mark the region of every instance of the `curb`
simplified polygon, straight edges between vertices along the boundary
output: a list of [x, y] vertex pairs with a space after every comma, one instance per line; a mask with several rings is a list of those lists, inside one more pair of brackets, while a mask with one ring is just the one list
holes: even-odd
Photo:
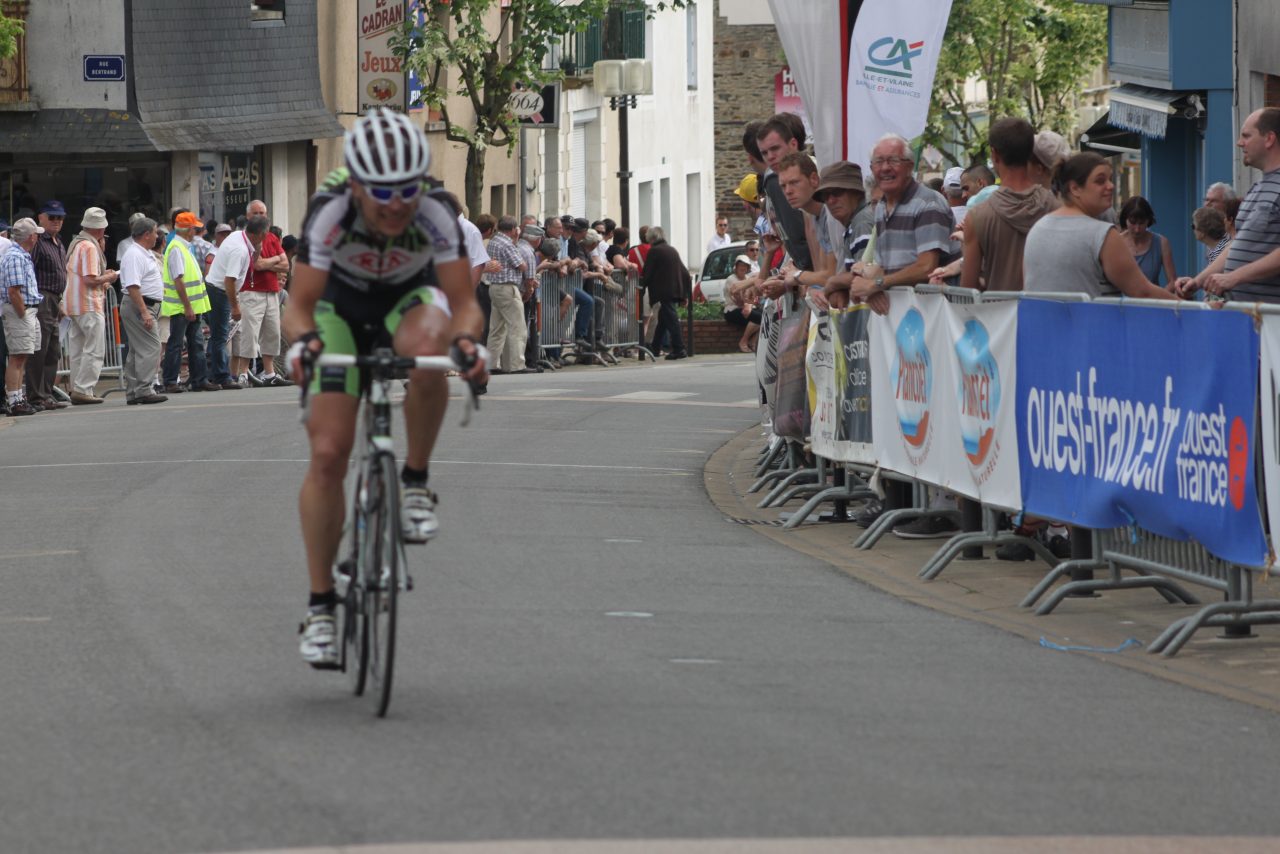
[[[852, 549], [856, 528], [848, 524], [810, 524], [788, 531], [777, 527], [778, 508], [757, 509], [756, 498], [743, 496], [752, 481], [761, 440], [760, 427], [752, 427], [731, 439], [711, 455], [704, 468], [704, 484], [711, 502], [727, 517], [784, 546], [827, 563], [844, 574], [894, 597], [958, 618], [982, 623], [1025, 639], [1039, 648], [1041, 639], [1103, 649], [1115, 648], [1130, 636], [1149, 642], [1161, 628], [1192, 611], [1166, 604], [1150, 591], [1111, 592], [1099, 599], [1061, 605], [1053, 614], [1042, 617], [1016, 606], [1023, 595], [1042, 577], [1047, 567], [1038, 563], [1005, 563], [992, 560], [950, 566], [935, 582], [920, 581], [915, 573], [942, 540], [931, 545], [886, 539], [870, 552]], [[1122, 654], [1081, 651], [1072, 653], [1280, 713], [1280, 633], [1263, 626], [1261, 635], [1253, 639], [1225, 641], [1204, 629], [1174, 658], [1158, 657], [1138, 647]], [[1045, 654], [1063, 654], [1045, 649]]]

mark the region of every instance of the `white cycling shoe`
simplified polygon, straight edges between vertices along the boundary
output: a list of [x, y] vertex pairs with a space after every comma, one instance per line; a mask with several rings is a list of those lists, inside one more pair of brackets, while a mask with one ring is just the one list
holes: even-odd
[[401, 499], [401, 512], [402, 534], [404, 542], [412, 544], [426, 543], [438, 533], [439, 523], [435, 512], [438, 496], [425, 486], [402, 486]]
[[336, 621], [332, 611], [310, 611], [299, 628], [302, 638], [300, 645], [300, 652], [304, 660], [316, 669], [333, 669], [338, 666], [339, 658], [336, 640]]

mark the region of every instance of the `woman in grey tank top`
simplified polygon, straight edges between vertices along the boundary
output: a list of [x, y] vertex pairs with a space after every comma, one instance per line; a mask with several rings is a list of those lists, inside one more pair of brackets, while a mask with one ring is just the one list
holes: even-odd
[[1114, 191], [1111, 167], [1105, 159], [1094, 153], [1080, 153], [1059, 164], [1054, 173], [1053, 190], [1063, 201], [1062, 207], [1040, 219], [1028, 233], [1024, 254], [1025, 291], [1084, 293], [1092, 297], [1124, 295], [1137, 298], [1158, 299], [1176, 299], [1171, 293], [1154, 285], [1144, 276], [1119, 231], [1112, 225], [1096, 218], [1111, 207]]
[[1162, 272], [1166, 286], [1177, 280], [1177, 276], [1171, 246], [1168, 240], [1162, 235], [1150, 230], [1156, 221], [1153, 209], [1143, 196], [1133, 196], [1122, 206], [1119, 216], [1119, 225], [1123, 236], [1144, 275], [1154, 284], [1160, 285]]

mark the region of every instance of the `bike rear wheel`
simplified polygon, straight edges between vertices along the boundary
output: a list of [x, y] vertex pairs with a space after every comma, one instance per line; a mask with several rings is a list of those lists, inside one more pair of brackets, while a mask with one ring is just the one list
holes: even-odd
[[385, 716], [390, 702], [396, 649], [397, 607], [401, 568], [400, 563], [402, 544], [399, 505], [399, 480], [394, 459], [390, 453], [379, 454], [370, 470], [366, 485], [369, 510], [365, 532], [367, 560], [364, 567], [364, 613], [366, 624], [368, 680], [377, 716]]

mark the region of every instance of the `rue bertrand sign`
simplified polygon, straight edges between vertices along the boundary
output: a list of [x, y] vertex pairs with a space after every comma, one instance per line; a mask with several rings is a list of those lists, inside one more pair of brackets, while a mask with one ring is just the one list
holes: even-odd
[[385, 107], [404, 112], [407, 105], [407, 93], [406, 78], [401, 59], [394, 54], [389, 45], [391, 34], [405, 22], [407, 10], [412, 0], [357, 0], [357, 95], [358, 111], [362, 114], [375, 107]]

